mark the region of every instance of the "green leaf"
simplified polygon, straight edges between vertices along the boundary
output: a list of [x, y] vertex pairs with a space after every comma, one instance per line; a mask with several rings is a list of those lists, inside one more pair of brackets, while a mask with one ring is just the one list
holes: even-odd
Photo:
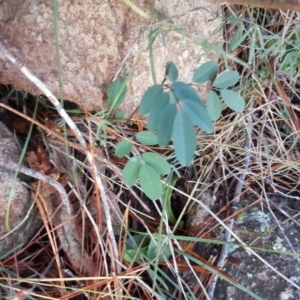
[[145, 145], [149, 145], [149, 146], [158, 144], [158, 139], [157, 135], [149, 131], [143, 131], [138, 133], [137, 132], [136, 137], [137, 141]]
[[126, 112], [122, 111], [118, 112], [115, 114], [115, 119], [122, 120], [126, 119], [125, 118]]
[[163, 110], [161, 114], [159, 119], [157, 128], [158, 134], [158, 142], [160, 147], [164, 147], [168, 145], [170, 141], [172, 134], [173, 127], [174, 121], [177, 111], [177, 109], [176, 104], [168, 104]]
[[[19, 244], [14, 247], [11, 248], [1, 255], [0, 258], [1, 261], [13, 254], [19, 251], [23, 247], [25, 243], [23, 242]], [[5, 271], [7, 274], [11, 274], [12, 277], [17, 276], [15, 273], [6, 269]], [[2, 247], [0, 247], [0, 251], [2, 252], [3, 251]]]
[[169, 103], [170, 97], [170, 93], [163, 93], [161, 94], [153, 100], [153, 104], [150, 109], [150, 113], [148, 119], [147, 126], [149, 130], [154, 131], [156, 130], [158, 125], [158, 121], [163, 110], [165, 106], [167, 106]]
[[125, 250], [124, 255], [124, 260], [131, 263], [134, 262], [138, 263], [142, 261], [143, 257], [147, 257], [148, 247], [149, 246], [144, 246], [146, 247], [137, 248], [133, 249], [129, 249]]
[[156, 153], [146, 152], [142, 155], [142, 160], [148, 165], [149, 165], [159, 174], [167, 174], [169, 173], [171, 169], [171, 165], [160, 155]]
[[188, 115], [182, 110], [178, 111], [175, 117], [173, 129], [174, 145], [176, 156], [179, 162], [183, 166], [188, 166], [191, 162], [193, 158], [196, 147], [196, 141], [195, 130], [193, 125]]
[[150, 242], [150, 238], [140, 234], [135, 234], [130, 238], [126, 239], [126, 249], [137, 249], [137, 247], [143, 247], [147, 246]]
[[[163, 203], [163, 207], [165, 210], [168, 217], [169, 222], [173, 225], [175, 225], [177, 221], [174, 215], [172, 208], [172, 194], [173, 188], [176, 184], [176, 183], [179, 178], [171, 172], [170, 174], [169, 172], [167, 179], [167, 183], [163, 191], [162, 201]], [[182, 229], [184, 225], [184, 221], [180, 221], [177, 228]]]
[[[165, 262], [165, 260], [170, 258], [172, 254], [172, 253], [168, 244], [168, 243], [165, 242], [161, 245], [157, 244], [159, 243], [153, 239], [151, 239], [149, 245], [148, 244], [147, 259], [148, 257], [149, 261], [154, 260], [159, 254], [158, 261], [159, 262]], [[160, 253], [157, 253], [159, 248], [160, 252], [159, 250]]]
[[176, 105], [177, 104], [177, 100], [173, 92], [168, 93], [170, 94], [170, 104], [175, 104]]
[[232, 86], [236, 84], [239, 80], [239, 73], [236, 71], [225, 71], [217, 77], [213, 83], [213, 86], [217, 88], [227, 88]]
[[125, 182], [130, 186], [134, 185], [137, 180], [139, 175], [140, 169], [142, 165], [141, 159], [138, 157], [132, 157], [126, 164], [123, 170], [122, 175]]
[[198, 103], [199, 102], [203, 103], [200, 98], [197, 91], [194, 88], [187, 84], [183, 82], [174, 82], [172, 85], [172, 89], [174, 93], [176, 98], [180, 101], [187, 99], [189, 99], [194, 101]]
[[243, 35], [241, 39], [240, 37], [244, 30], [244, 23], [243, 25], [242, 23], [238, 25], [234, 34], [231, 40], [229, 48], [231, 52], [232, 51], [236, 50], [239, 47], [246, 37], [246, 35]]
[[226, 24], [242, 24], [243, 22], [243, 20], [237, 17], [231, 17], [227, 20]]
[[254, 63], [254, 57], [257, 47], [257, 41], [255, 32], [254, 28], [256, 27], [254, 25], [252, 29], [251, 27], [251, 33], [249, 37], [250, 43], [250, 45], [248, 55], [248, 64], [250, 64], [250, 65]]
[[245, 106], [245, 101], [242, 96], [235, 92], [230, 90], [225, 89], [220, 91], [222, 99], [228, 107], [237, 112], [241, 112], [244, 110]]
[[207, 111], [210, 117], [213, 121], [216, 121], [221, 115], [221, 105], [219, 97], [214, 91], [210, 91], [207, 96], [207, 100], [206, 105]]
[[121, 158], [129, 154], [131, 151], [133, 147], [133, 143], [129, 141], [124, 139], [125, 140], [120, 141], [117, 145], [115, 149], [115, 155], [119, 158]]
[[175, 82], [178, 78], [178, 71], [176, 66], [173, 62], [169, 61], [168, 63], [167, 61], [166, 67], [167, 71], [167, 75], [168, 77], [171, 82]]
[[139, 174], [140, 182], [141, 187], [143, 191], [147, 196], [149, 198], [152, 200], [156, 200], [162, 197], [163, 187], [159, 176], [155, 170], [155, 169], [150, 166], [150, 165], [145, 164], [141, 166]]
[[182, 104], [186, 112], [189, 116], [193, 123], [198, 125], [202, 129], [207, 132], [213, 132], [213, 126], [212, 121], [208, 114], [205, 106], [201, 100], [196, 90], [185, 83], [181, 82], [175, 82], [172, 86], [175, 94], [178, 99]]
[[133, 262], [134, 261], [138, 263], [144, 258], [147, 257], [148, 247], [150, 240], [150, 239], [142, 235], [136, 234], [130, 239], [128, 238], [126, 241], [126, 249], [124, 253], [124, 259], [129, 262]]
[[209, 62], [206, 62], [196, 69], [193, 76], [193, 82], [200, 83], [206, 82], [207, 81], [212, 80], [217, 73], [218, 69], [218, 66], [216, 62], [212, 61], [207, 61]]
[[183, 103], [182, 104], [185, 112], [192, 122], [198, 126], [203, 130], [209, 133], [213, 132], [213, 123], [208, 113], [204, 104], [200, 102], [197, 103], [193, 101], [189, 100], [185, 100], [181, 102]]
[[150, 109], [153, 103], [153, 101], [158, 95], [163, 93], [163, 85], [159, 84], [157, 84], [152, 86], [151, 86], [145, 93], [142, 98], [141, 101], [139, 108], [139, 113], [143, 115], [149, 113], [150, 111]]
[[[156, 240], [151, 239], [149, 244], [148, 246], [147, 255], [147, 259], [148, 257], [149, 261], [151, 261], [155, 259], [157, 255], [160, 255], [157, 253], [159, 245], [154, 241]], [[158, 262], [164, 262], [164, 260], [161, 260], [161, 254], [159, 258], [158, 257]]]
[[109, 105], [111, 110], [121, 105], [125, 98], [127, 90], [127, 88], [126, 84], [124, 80], [120, 78], [117, 79], [111, 83], [108, 89], [108, 105]]

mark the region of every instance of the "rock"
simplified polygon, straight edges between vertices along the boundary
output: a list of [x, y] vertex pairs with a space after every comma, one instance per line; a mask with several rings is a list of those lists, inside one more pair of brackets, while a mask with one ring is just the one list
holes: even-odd
[[[186, 221], [185, 228], [189, 230], [205, 222], [211, 215], [200, 205], [200, 202], [204, 204], [204, 205], [211, 210], [215, 204], [216, 198], [213, 194], [213, 190], [211, 188], [207, 188], [207, 184], [199, 184], [196, 191], [193, 196], [198, 200], [198, 202], [191, 200], [186, 216]], [[194, 183], [187, 183], [187, 192], [190, 196], [194, 188]]]
[[[106, 99], [107, 88], [121, 66], [121, 73], [132, 74], [128, 84], [128, 92], [123, 109], [128, 112], [132, 112], [139, 102], [146, 89], [153, 84], [150, 65], [149, 51], [145, 51], [148, 45], [147, 35], [150, 31], [150, 20], [142, 17], [122, 1], [116, 0], [105, 1], [101, 0], [77, 1], [59, 1], [58, 15], [59, 19], [59, 49], [63, 90], [63, 98], [74, 102], [83, 108], [96, 111], [102, 109]], [[158, 28], [162, 34], [158, 35], [153, 45], [154, 68], [159, 82], [163, 80], [165, 73], [165, 65], [167, 61], [173, 61], [179, 69], [180, 80], [191, 81], [193, 71], [202, 63], [211, 57], [210, 53], [209, 44], [222, 44], [222, 29], [215, 33], [222, 20], [216, 17], [218, 6], [212, 1], [207, 1], [181, 0], [168, 1], [168, 6], [163, 0], [155, 0], [155, 6], [156, 12], [152, 29]], [[52, 2], [44, 0], [35, 1], [25, 0], [18, 0], [10, 1], [0, 0], [0, 37], [7, 47], [40, 79], [46, 84], [55, 95], [59, 97], [58, 71], [56, 60], [54, 19]], [[5, 59], [0, 52], [0, 83], [13, 85], [15, 89], [25, 91], [35, 95], [42, 94], [18, 69]], [[136, 1], [138, 6], [146, 15], [151, 16], [150, 1]], [[158, 16], [160, 12], [173, 18], [168, 21], [162, 21]], [[205, 49], [200, 46], [202, 40], [207, 41]], [[163, 35], [167, 46], [163, 46]], [[188, 41], [188, 37], [192, 37], [193, 41]]]
[[[300, 299], [300, 262], [299, 258], [300, 246], [299, 242], [300, 236], [298, 211], [296, 212], [286, 206], [284, 210], [293, 216], [289, 220], [282, 214], [276, 210], [272, 213], [260, 203], [244, 210], [237, 218], [235, 222], [234, 232], [248, 245], [267, 250], [261, 251], [254, 249], [260, 256], [279, 272], [288, 278], [289, 282], [271, 269], [256, 257], [247, 253], [245, 249], [232, 247], [232, 251], [229, 255], [228, 261], [223, 271], [230, 276], [240, 284], [247, 288], [265, 300], [282, 299], [292, 300], [293, 299]], [[239, 289], [229, 284], [227, 281], [219, 279], [217, 285], [214, 299], [222, 300], [239, 299], [251, 300], [253, 297]], [[290, 199], [282, 197], [281, 195], [269, 195], [268, 201], [276, 203], [277, 205], [281, 202], [288, 203]], [[258, 198], [246, 196], [241, 201], [241, 207], [246, 207]], [[280, 229], [274, 217], [275, 215], [281, 227]], [[270, 251], [278, 251], [277, 254]], [[284, 252], [292, 253], [289, 255]]]
[[[0, 256], [4, 255], [7, 251], [11, 250], [22, 243], [27, 243], [29, 240], [41, 225], [41, 220], [35, 217], [35, 208], [33, 205], [29, 190], [24, 184], [18, 176], [14, 182], [15, 173], [0, 167], [0, 208], [1, 206], [0, 215]], [[0, 123], [0, 156], [5, 156], [15, 162], [19, 161], [19, 156], [20, 152], [16, 143], [15, 137], [1, 121]], [[13, 192], [10, 208], [9, 222], [11, 231], [8, 232], [5, 226], [6, 215], [8, 210], [11, 191]]]
[[[261, 203], [253, 205], [253, 202], [257, 201], [257, 197], [249, 193], [243, 195], [240, 200], [240, 205], [238, 209], [244, 208], [241, 213], [236, 216], [233, 231], [248, 245], [273, 267], [286, 277], [287, 280], [283, 278], [266, 264], [253, 255], [249, 255], [246, 250], [241, 247], [230, 246], [226, 265], [222, 270], [230, 278], [265, 300], [280, 299], [292, 300], [293, 299], [300, 299], [300, 258], [299, 260], [300, 246], [299, 213], [293, 209], [297, 200], [293, 198], [284, 197], [280, 194], [268, 194], [268, 201], [280, 207], [292, 217], [289, 220], [277, 209], [270, 211], [266, 206]], [[240, 299], [250, 300], [255, 298], [248, 294], [224, 279], [219, 278], [217, 282], [214, 297], [213, 299], [223, 300]], [[187, 213], [186, 225], [190, 232], [192, 228], [200, 223], [200, 226], [196, 227], [195, 233], [199, 234], [204, 226], [204, 222], [209, 216], [205, 210], [196, 202]], [[199, 185], [198, 190], [202, 191], [199, 195], [195, 192], [195, 197], [207, 206], [212, 210], [215, 203], [213, 192], [204, 185]], [[196, 243], [192, 250], [205, 259], [209, 260], [214, 255], [214, 248], [204, 243]], [[197, 281], [193, 273], [189, 270], [185, 270], [180, 274], [187, 284], [191, 287], [197, 286]], [[210, 235], [215, 237], [223, 239], [224, 231], [216, 227]], [[192, 184], [188, 189], [188, 194], [191, 194]], [[259, 251], [259, 249], [265, 249], [265, 251]], [[236, 242], [233, 238], [231, 242]]]

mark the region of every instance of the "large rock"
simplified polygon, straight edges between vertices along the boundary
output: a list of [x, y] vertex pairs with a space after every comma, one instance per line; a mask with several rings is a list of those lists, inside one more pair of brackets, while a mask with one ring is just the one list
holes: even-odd
[[[32, 204], [32, 201], [29, 190], [19, 177], [14, 180], [15, 172], [4, 169], [0, 167], [0, 228], [0, 257], [22, 243], [27, 243], [29, 240], [41, 225], [41, 220], [35, 217], [35, 208]], [[0, 121], [0, 155], [6, 157], [14, 162], [18, 162], [20, 153], [14, 136], [12, 132], [8, 130], [6, 126]], [[9, 199], [11, 199], [9, 218], [10, 231], [6, 230], [5, 221], [9, 205]]]
[[[117, 73], [120, 66], [127, 73], [132, 72], [125, 108], [128, 111], [132, 111], [149, 85], [153, 84], [150, 67], [149, 51], [142, 51], [148, 47], [147, 35], [149, 28], [150, 20], [142, 16], [119, 0], [90, 0], [82, 1], [75, 1], [59, 1], [59, 29], [58, 34], [60, 49], [61, 73], [64, 95], [64, 99], [72, 101], [89, 110], [98, 110], [102, 108], [104, 103], [107, 87]], [[165, 72], [165, 65], [167, 61], [174, 61], [179, 68], [181, 80], [190, 80], [193, 70], [202, 62], [209, 58], [208, 51], [200, 58], [204, 50], [197, 42], [203, 39], [213, 43], [222, 43], [222, 29], [215, 33], [222, 20], [215, 15], [218, 8], [213, 1], [193, 0], [155, 0], [155, 8], [166, 15], [172, 17], [171, 21], [164, 21], [153, 25], [153, 29], [159, 27], [165, 36], [166, 46], [163, 46], [161, 34], [157, 38], [153, 47], [154, 66], [158, 82], [163, 79]], [[55, 95], [59, 97], [58, 73], [55, 46], [55, 37], [53, 7], [51, 1], [41, 0], [16, 0], [10, 1], [0, 0], [0, 37], [9, 49], [45, 83]], [[0, 52], [0, 84], [11, 84], [18, 90], [24, 90], [33, 94], [41, 93], [18, 69], [5, 59]], [[137, 3], [139, 8], [147, 15], [151, 15], [150, 1], [131, 1]], [[186, 37], [193, 37], [195, 41], [187, 41]], [[157, 13], [153, 23], [160, 20]], [[125, 64], [121, 64], [125, 58]]]
[[[227, 263], [223, 269], [234, 280], [244, 287], [257, 294], [262, 299], [269, 300], [278, 299], [285, 300], [300, 299], [300, 262], [299, 258], [300, 246], [299, 212], [294, 208], [300, 204], [296, 197], [284, 197], [282, 192], [279, 194], [265, 193], [266, 201], [270, 204], [275, 204], [292, 217], [288, 218], [277, 210], [272, 211], [261, 203], [254, 205], [253, 204], [257, 199], [256, 195], [246, 194], [241, 198], [238, 210], [241, 212], [236, 218], [234, 229], [235, 234], [238, 236], [278, 272], [273, 271], [268, 265], [249, 253], [243, 247], [230, 247]], [[216, 288], [214, 299], [223, 300], [239, 299], [248, 300], [255, 298], [234, 286], [225, 280], [219, 279]], [[285, 279], [279, 275], [280, 273], [288, 279]], [[266, 249], [260, 252], [259, 249]]]

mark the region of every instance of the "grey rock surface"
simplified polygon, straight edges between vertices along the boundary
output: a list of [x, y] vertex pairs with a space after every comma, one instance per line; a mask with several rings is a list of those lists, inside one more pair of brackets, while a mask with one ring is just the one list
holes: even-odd
[[[245, 210], [237, 219], [235, 223], [234, 231], [247, 245], [267, 250], [261, 251], [254, 249], [260, 256], [279, 272], [288, 279], [285, 279], [275, 272], [264, 263], [254, 256], [249, 254], [242, 248], [233, 249], [229, 256], [240, 263], [233, 263], [227, 262], [223, 271], [228, 274], [236, 281], [262, 298], [266, 300], [287, 300], [300, 299], [300, 244], [299, 213], [289, 206], [290, 199], [279, 196], [271, 195], [267, 201], [273, 201], [277, 206], [280, 202], [285, 204], [284, 210], [294, 217], [290, 220], [278, 211], [274, 210], [270, 211], [265, 205], [257, 205]], [[214, 299], [221, 300], [252, 300], [254, 298], [237, 288], [229, 284], [227, 281], [219, 279]], [[245, 206], [253, 201], [253, 197], [242, 199], [242, 205]], [[294, 255], [289, 255], [284, 252], [294, 253]]]
[[[36, 217], [35, 208], [32, 202], [30, 191], [18, 177], [14, 180], [15, 173], [5, 169], [0, 166], [0, 245], [0, 256], [4, 255], [10, 250], [22, 243], [27, 243], [29, 240], [41, 225], [41, 220]], [[8, 130], [6, 126], [0, 121], [0, 155], [15, 162], [18, 162], [20, 152], [14, 136], [12, 132]], [[8, 212], [9, 202], [10, 201], [9, 219], [10, 231], [6, 230], [5, 222], [6, 216]]]

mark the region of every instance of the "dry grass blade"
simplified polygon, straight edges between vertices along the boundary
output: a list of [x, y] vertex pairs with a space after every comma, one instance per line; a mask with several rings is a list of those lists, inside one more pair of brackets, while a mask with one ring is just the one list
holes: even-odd
[[[247, 133], [245, 144], [245, 156], [244, 163], [242, 168], [244, 171], [240, 174], [235, 191], [234, 195], [234, 199], [231, 208], [233, 214], [237, 208], [239, 204], [240, 197], [246, 177], [246, 170], [249, 168], [251, 151], [252, 139], [251, 141], [252, 135], [252, 123], [251, 116], [246, 117], [247, 123], [246, 127]], [[227, 259], [229, 250], [229, 246], [225, 245], [222, 249], [219, 259], [217, 264], [218, 268], [223, 269]], [[208, 294], [212, 300], [214, 295], [216, 284], [218, 279], [218, 275], [215, 275], [213, 278], [209, 287]], [[233, 231], [234, 221], [233, 216], [228, 223], [228, 227]], [[224, 240], [230, 242], [231, 234], [228, 230], [226, 232]]]
[[[44, 204], [40, 204], [41, 210], [46, 210], [46, 217], [45, 224], [49, 218], [53, 220], [54, 226], [57, 227], [59, 240], [64, 251], [68, 254], [73, 266], [77, 270], [83, 269], [83, 273], [87, 275], [92, 268], [90, 264], [90, 260], [85, 252], [81, 247], [80, 238], [78, 237], [74, 228], [74, 217], [72, 213], [68, 196], [65, 191], [64, 187], [57, 181], [50, 177], [28, 168], [15, 163], [4, 157], [0, 157], [0, 166], [13, 171], [17, 171], [42, 181], [40, 184], [32, 184], [37, 193], [37, 198]], [[55, 197], [51, 197], [56, 190], [58, 192], [62, 201], [61, 209], [59, 214], [55, 216], [54, 207]], [[82, 253], [84, 257], [81, 257]]]
[[[119, 255], [117, 245], [114, 234], [110, 212], [110, 205], [109, 203], [110, 201], [105, 190], [101, 177], [100, 170], [97, 170], [93, 155], [89, 150], [85, 141], [77, 127], [66, 112], [61, 106], [60, 103], [47, 87], [35, 76], [29, 71], [27, 67], [22, 64], [7, 48], [0, 40], [0, 50], [5, 56], [8, 59], [19, 68], [21, 72], [41, 90], [45, 94], [55, 107], [60, 115], [66, 122], [70, 127], [76, 137], [83, 148], [87, 157], [91, 170], [100, 193], [106, 217], [108, 234], [110, 238], [113, 261], [116, 262], [116, 267], [111, 271], [114, 273], [120, 273], [121, 269], [119, 259]], [[121, 292], [121, 290], [117, 289], [118, 290]]]
[[300, 8], [300, 1], [296, 0], [286, 0], [282, 1], [266, 0], [252, 0], [251, 2], [239, 0], [228, 0], [226, 1], [218, 0], [219, 3], [222, 4], [226, 2], [233, 5], [235, 4], [248, 5], [259, 7], [263, 7], [271, 9], [293, 10], [299, 10]]

